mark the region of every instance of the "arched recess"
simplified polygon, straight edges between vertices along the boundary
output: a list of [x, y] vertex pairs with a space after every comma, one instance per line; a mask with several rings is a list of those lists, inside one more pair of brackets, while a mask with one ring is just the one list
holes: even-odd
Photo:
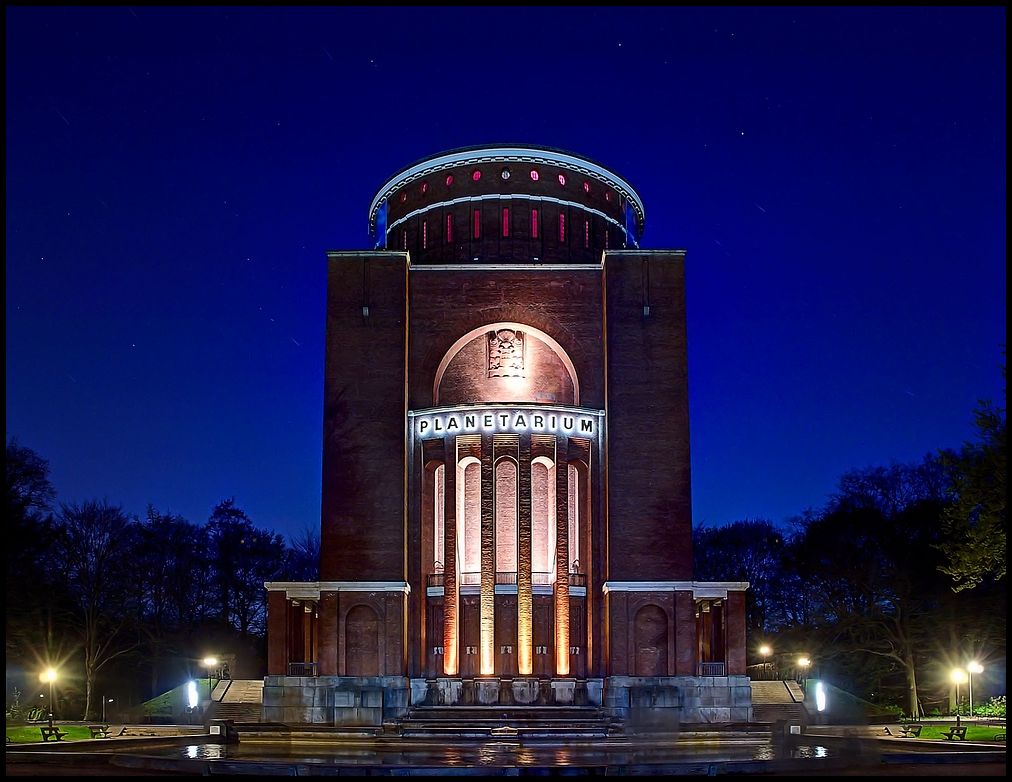
[[481, 463], [476, 457], [469, 456], [458, 461], [456, 482], [457, 490], [457, 560], [459, 573], [479, 574], [481, 569]]
[[360, 604], [349, 610], [345, 622], [345, 653], [347, 676], [379, 676], [379, 621], [376, 612], [368, 605]]
[[546, 456], [538, 456], [532, 460], [531, 467], [532, 539], [532, 572], [536, 574], [534, 583], [555, 583], [556, 507], [556, 483], [554, 462]]
[[437, 463], [432, 473], [433, 484], [432, 511], [432, 534], [433, 540], [432, 551], [432, 572], [442, 572], [445, 561], [444, 522], [445, 500], [445, 464]]
[[[490, 332], [506, 329], [522, 332], [529, 337], [533, 337], [545, 345], [557, 359], [563, 367], [572, 390], [572, 401], [552, 400], [558, 403], [580, 405], [580, 391], [579, 380], [573, 363], [568, 354], [556, 340], [543, 331], [532, 326], [516, 322], [495, 322], [473, 329], [457, 339], [444, 355], [437, 368], [433, 382], [433, 407], [441, 404], [440, 387], [449, 366], [458, 353], [472, 342]], [[514, 400], [494, 399], [474, 399], [469, 402], [520, 401], [550, 401], [533, 398], [527, 399], [512, 399]]]
[[500, 457], [495, 463], [495, 526], [496, 572], [517, 573], [518, 553], [518, 464], [512, 457]]
[[648, 604], [637, 610], [634, 621], [634, 676], [667, 676], [667, 667], [668, 619], [664, 610], [655, 604]]

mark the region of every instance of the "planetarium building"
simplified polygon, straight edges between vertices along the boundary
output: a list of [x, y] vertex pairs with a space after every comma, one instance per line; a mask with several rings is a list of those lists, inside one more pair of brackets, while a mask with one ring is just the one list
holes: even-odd
[[375, 249], [328, 252], [320, 582], [268, 582], [268, 673], [264, 689], [264, 719], [275, 722], [374, 725], [403, 718], [417, 707], [587, 706], [623, 720], [644, 701], [686, 723], [748, 721], [752, 711], [745, 666], [744, 583], [693, 581], [684, 251], [642, 249], [645, 208], [631, 184], [602, 165], [572, 153], [530, 146], [496, 146], [455, 150], [419, 161], [386, 179], [367, 213]]

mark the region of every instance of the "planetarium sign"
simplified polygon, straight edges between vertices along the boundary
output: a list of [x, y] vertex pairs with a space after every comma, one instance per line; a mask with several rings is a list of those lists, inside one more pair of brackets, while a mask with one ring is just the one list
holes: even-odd
[[421, 439], [446, 436], [489, 433], [502, 434], [540, 433], [549, 434], [561, 434], [589, 438], [597, 438], [604, 415], [604, 411], [570, 407], [521, 406], [504, 406], [465, 406], [454, 408], [412, 411], [408, 412], [410, 427], [415, 437]]

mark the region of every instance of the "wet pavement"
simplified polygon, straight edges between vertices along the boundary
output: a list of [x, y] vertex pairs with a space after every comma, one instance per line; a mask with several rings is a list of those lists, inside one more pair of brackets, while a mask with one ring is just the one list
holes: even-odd
[[1004, 746], [975, 745], [922, 749], [913, 741], [879, 740], [872, 728], [846, 729], [823, 726], [806, 735], [775, 741], [769, 732], [687, 732], [674, 736], [579, 740], [424, 740], [397, 738], [343, 739], [328, 737], [281, 739], [244, 735], [238, 744], [215, 744], [192, 736], [169, 739], [148, 738], [131, 741], [88, 741], [53, 750], [7, 751], [7, 775], [199, 775], [214, 774], [333, 775], [337, 774], [402, 775], [540, 775], [544, 774], [673, 775], [871, 775], [990, 776], [1005, 775]]

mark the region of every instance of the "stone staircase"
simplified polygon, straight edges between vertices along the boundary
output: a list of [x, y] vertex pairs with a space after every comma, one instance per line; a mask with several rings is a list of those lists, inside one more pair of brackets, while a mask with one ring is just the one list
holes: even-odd
[[214, 702], [209, 716], [214, 719], [230, 719], [237, 723], [260, 723], [262, 718], [263, 680], [223, 680], [214, 688], [213, 695]]
[[445, 738], [599, 738], [621, 734], [621, 725], [603, 714], [599, 708], [587, 706], [414, 706], [402, 720], [384, 724], [384, 734], [406, 737]]
[[803, 692], [796, 682], [770, 681], [751, 681], [752, 695], [753, 723], [774, 723], [779, 720], [786, 720], [806, 724], [808, 720], [807, 712], [803, 704], [804, 696]]

